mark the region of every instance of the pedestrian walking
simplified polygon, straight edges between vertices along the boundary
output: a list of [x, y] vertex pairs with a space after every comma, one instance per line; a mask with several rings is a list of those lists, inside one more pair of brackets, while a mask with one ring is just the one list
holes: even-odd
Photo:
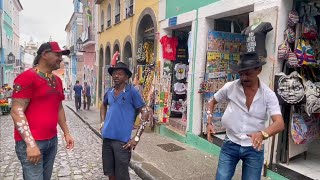
[[15, 128], [14, 131], [14, 136], [16, 143], [16, 153], [21, 163], [22, 167], [24, 180], [33, 180], [37, 179], [50, 180], [51, 178], [55, 157], [57, 153], [58, 142], [57, 137], [57, 123], [63, 131], [66, 144], [66, 148], [71, 149], [74, 147], [74, 141], [71, 135], [66, 121], [65, 112], [62, 103], [64, 99], [62, 80], [51, 72], [58, 69], [62, 60], [62, 55], [67, 55], [71, 52], [68, 50], [61, 50], [57, 42], [48, 42], [42, 44], [37, 51], [37, 55], [34, 60], [34, 67], [20, 74], [14, 81], [14, 89], [12, 97], [13, 98], [11, 115], [13, 119]]
[[77, 111], [79, 111], [81, 107], [81, 97], [83, 89], [82, 85], [80, 84], [78, 80], [77, 80], [75, 85], [74, 85], [73, 89], [75, 93], [75, 106]]
[[[114, 82], [114, 87], [107, 90], [104, 96], [103, 104], [100, 110], [101, 123], [103, 142], [102, 152], [103, 168], [104, 174], [112, 180], [116, 179], [129, 180], [129, 164], [131, 157], [131, 150], [134, 150], [138, 143], [144, 129], [148, 122], [150, 114], [149, 108], [145, 106], [145, 103], [137, 89], [130, 84], [127, 84], [128, 80], [132, 75], [132, 73], [128, 68], [126, 64], [122, 62], [118, 62], [115, 66], [108, 68], [108, 73], [111, 75]], [[135, 119], [138, 113], [142, 113], [140, 126], [136, 134], [132, 139], [131, 136]]]
[[[278, 100], [274, 92], [264, 83], [258, 77], [262, 70], [262, 66], [267, 63], [260, 60], [257, 54], [253, 53], [243, 54], [239, 64], [232, 65], [231, 69], [240, 75], [240, 79], [225, 84], [213, 97], [208, 103], [207, 116], [207, 140], [212, 141], [211, 134], [215, 133], [212, 122], [212, 115], [214, 112], [214, 108], [217, 103], [227, 100], [228, 104], [221, 120], [223, 125], [226, 129], [226, 135], [221, 149], [216, 176], [216, 180], [231, 180], [234, 174], [236, 166], [239, 160], [243, 160], [242, 167], [242, 179], [249, 180], [256, 180], [261, 179], [261, 173], [264, 160], [264, 146], [263, 141], [280, 132], [284, 129], [284, 122], [281, 113]], [[265, 123], [270, 115], [273, 122], [269, 127], [265, 128]]]
[[90, 85], [86, 84], [88, 83], [86, 81], [84, 84], [84, 94], [83, 92], [84, 96], [84, 100], [85, 98], [84, 103], [84, 109], [90, 110], [91, 102], [91, 89]]

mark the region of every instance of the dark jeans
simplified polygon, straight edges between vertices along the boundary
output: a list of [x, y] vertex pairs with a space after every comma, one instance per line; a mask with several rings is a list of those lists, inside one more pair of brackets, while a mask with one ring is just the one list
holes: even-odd
[[129, 171], [129, 165], [131, 157], [131, 150], [125, 149], [121, 147], [127, 143], [119, 141], [115, 140], [109, 139], [104, 138], [103, 141], [102, 153], [103, 169], [104, 175], [109, 176], [115, 176], [117, 180], [130, 180]]
[[264, 157], [264, 150], [259, 151], [255, 149], [251, 146], [247, 147], [244, 147], [232, 142], [230, 139], [226, 138], [223, 143], [220, 154], [218, 167], [216, 175], [216, 180], [231, 180], [234, 174], [237, 165], [240, 159], [242, 162], [242, 180], [261, 180], [261, 175]]
[[81, 107], [81, 96], [75, 96], [75, 104], [76, 110], [79, 110]]
[[57, 137], [54, 137], [54, 138], [47, 140], [36, 141], [37, 144], [40, 150], [42, 157], [40, 161], [37, 165], [30, 163], [27, 159], [26, 146], [27, 148], [26, 144], [23, 140], [16, 142], [15, 150], [16, 148], [16, 153], [21, 163], [23, 172], [23, 179], [26, 180], [50, 180], [52, 175], [53, 167], [54, 162], [57, 151], [58, 142]]
[[91, 96], [86, 96], [83, 98], [87, 98], [84, 100], [84, 104], [83, 109], [86, 109], [87, 106], [88, 111], [90, 109], [91, 101]]

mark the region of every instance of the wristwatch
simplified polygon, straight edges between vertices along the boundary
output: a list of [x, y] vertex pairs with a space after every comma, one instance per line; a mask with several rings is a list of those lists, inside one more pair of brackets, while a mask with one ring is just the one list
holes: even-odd
[[263, 136], [264, 141], [265, 140], [269, 138], [269, 134], [268, 133], [264, 131], [260, 131]]
[[139, 142], [140, 138], [139, 136], [135, 136], [134, 139], [136, 142]]

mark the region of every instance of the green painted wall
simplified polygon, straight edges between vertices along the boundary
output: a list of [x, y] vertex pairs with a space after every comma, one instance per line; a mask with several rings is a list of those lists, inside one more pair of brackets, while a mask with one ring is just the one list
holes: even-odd
[[12, 18], [6, 13], [8, 12], [4, 12], [4, 21], [11, 25], [12, 25]]
[[10, 26], [6, 23], [4, 23], [3, 27], [6, 33], [6, 36], [10, 38], [8, 39], [13, 39], [13, 30], [11, 26]]
[[212, 3], [219, 1], [220, 0], [167, 0], [166, 3], [166, 18], [174, 17], [175, 16], [194, 10]]

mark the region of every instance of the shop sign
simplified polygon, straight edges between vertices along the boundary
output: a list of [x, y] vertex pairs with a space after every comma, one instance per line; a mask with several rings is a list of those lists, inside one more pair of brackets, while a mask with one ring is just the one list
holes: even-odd
[[177, 17], [171, 17], [173, 18], [169, 18], [168, 24], [169, 28], [170, 26], [174, 26], [177, 25]]
[[221, 53], [213, 52], [207, 52], [207, 60], [209, 61], [218, 60], [216, 59], [221, 59]]

